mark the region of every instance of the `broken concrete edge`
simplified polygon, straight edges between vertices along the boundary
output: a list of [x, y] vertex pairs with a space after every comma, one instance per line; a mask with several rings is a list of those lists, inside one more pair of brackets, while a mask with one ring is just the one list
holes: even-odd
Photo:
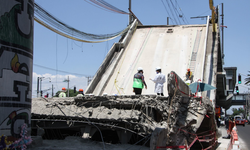
[[[173, 98], [169, 97], [165, 97], [153, 95], [140, 95], [142, 96], [134, 95], [125, 95], [121, 96], [90, 96], [66, 98], [50, 98], [46, 101], [40, 98], [36, 99], [33, 99], [32, 108], [32, 118], [36, 120], [38, 116], [42, 117], [39, 119], [46, 118], [57, 119], [64, 118], [66, 122], [67, 119], [72, 121], [81, 119], [86, 121], [86, 117], [90, 122], [100, 126], [101, 119], [106, 121], [108, 125], [110, 121], [111, 122], [122, 122], [125, 124], [132, 124], [132, 128], [127, 128], [132, 132], [130, 133], [135, 133], [135, 127], [140, 131], [139, 133], [145, 137], [151, 133], [150, 143], [160, 144], [154, 142], [152, 135], [158, 135], [153, 132], [158, 132], [159, 128], [163, 128], [165, 133], [167, 129], [168, 133], [163, 137], [164, 140], [168, 139], [169, 144], [173, 144], [177, 141], [181, 142], [185, 141], [183, 137], [184, 133], [179, 130], [180, 128], [189, 132], [190, 133], [195, 133], [201, 124], [203, 119], [197, 117], [204, 116], [208, 112], [206, 111], [211, 111], [212, 108], [209, 104], [206, 99], [194, 98], [195, 97], [186, 98], [188, 97], [177, 96]], [[146, 113], [146, 107], [156, 109], [161, 115], [165, 121], [162, 120], [158, 122], [154, 120], [149, 116]], [[91, 117], [89, 112], [85, 115], [81, 115], [82, 110], [86, 110], [91, 109], [92, 116], [96, 114], [95, 112], [100, 110], [100, 109], [112, 110], [110, 111], [106, 111], [106, 115], [102, 113], [99, 119], [96, 119], [96, 117]], [[75, 112], [75, 114], [80, 114], [80, 116], [74, 115], [68, 111], [71, 109], [75, 109], [75, 111], [80, 108], [81, 112]], [[174, 137], [182, 140], [176, 140], [165, 137], [166, 135], [171, 136], [177, 133], [178, 136]], [[172, 98], [173, 103], [172, 107], [169, 106], [169, 102]], [[121, 115], [120, 119], [115, 120], [115, 116]], [[135, 110], [142, 107], [145, 111], [141, 111]], [[167, 123], [168, 115], [170, 117], [170, 121], [171, 122]], [[187, 140], [191, 135], [185, 135]], [[125, 111], [118, 109], [122, 106]], [[65, 115], [58, 112], [64, 111]], [[113, 114], [114, 112], [114, 118], [110, 118]], [[41, 110], [42, 105], [46, 106]], [[90, 123], [87, 120], [85, 123], [86, 124]], [[59, 106], [61, 110], [57, 110]], [[115, 112], [118, 112], [121, 111], [120, 114]], [[161, 136], [157, 138], [161, 139]]]

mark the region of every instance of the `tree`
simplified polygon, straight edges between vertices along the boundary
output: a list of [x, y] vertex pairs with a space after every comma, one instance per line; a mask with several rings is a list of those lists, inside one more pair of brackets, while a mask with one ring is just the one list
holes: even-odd
[[[74, 97], [78, 94], [80, 93], [78, 92], [77, 90], [75, 94], [74, 92], [74, 89], [69, 89], [69, 97]], [[58, 91], [57, 93], [56, 91], [56, 95], [53, 97], [58, 97], [59, 95], [62, 91]], [[64, 92], [66, 93], [67, 96], [68, 91]]]
[[[246, 75], [249, 77], [245, 78], [245, 85], [250, 85], [250, 74]], [[249, 70], [249, 72], [250, 72], [250, 71]]]
[[242, 114], [240, 113], [245, 114], [244, 112], [245, 112], [243, 108], [241, 106], [240, 108], [236, 109], [238, 108], [232, 108], [233, 114], [232, 115], [234, 116]]

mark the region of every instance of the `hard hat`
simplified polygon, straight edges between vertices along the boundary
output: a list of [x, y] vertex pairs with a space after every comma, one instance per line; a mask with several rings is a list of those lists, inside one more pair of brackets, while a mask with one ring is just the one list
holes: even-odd
[[65, 86], [64, 88], [63, 86], [62, 90], [66, 90]]
[[187, 70], [188, 71], [190, 71], [189, 67]]
[[159, 70], [161, 70], [161, 67], [157, 66], [159, 67], [156, 67], [156, 71]]
[[143, 68], [142, 67], [138, 67], [137, 71], [143, 71]]
[[78, 90], [83, 92], [83, 89], [80, 89]]

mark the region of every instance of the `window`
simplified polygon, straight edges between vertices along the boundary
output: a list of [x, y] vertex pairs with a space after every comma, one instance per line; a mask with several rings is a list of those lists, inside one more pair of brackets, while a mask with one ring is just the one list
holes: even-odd
[[229, 90], [234, 90], [233, 87], [233, 82], [232, 81], [234, 80], [230, 79], [228, 80], [229, 82]]

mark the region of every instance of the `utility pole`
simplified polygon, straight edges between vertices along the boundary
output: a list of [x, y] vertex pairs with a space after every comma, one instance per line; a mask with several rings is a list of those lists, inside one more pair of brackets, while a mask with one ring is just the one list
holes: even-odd
[[87, 78], [87, 85], [89, 85], [89, 83], [90, 83], [92, 79], [91, 78], [93, 77], [89, 76]]
[[68, 82], [68, 91], [67, 94], [69, 98], [69, 80], [70, 82], [69, 77], [68, 75], [68, 80], [65, 79], [63, 82]]
[[69, 96], [69, 75], [68, 77], [68, 98]]
[[53, 92], [53, 83], [52, 86], [52, 98], [54, 93]]
[[221, 7], [222, 5], [222, 12], [221, 16], [222, 20], [222, 53], [223, 65], [224, 63], [224, 12], [223, 7], [224, 9], [223, 4], [222, 2]]
[[167, 17], [167, 25], [169, 25], [169, 17]]
[[37, 77], [37, 99], [39, 96], [39, 77]]
[[42, 78], [44, 77], [40, 77], [40, 96], [41, 98], [43, 93], [42, 92]]

